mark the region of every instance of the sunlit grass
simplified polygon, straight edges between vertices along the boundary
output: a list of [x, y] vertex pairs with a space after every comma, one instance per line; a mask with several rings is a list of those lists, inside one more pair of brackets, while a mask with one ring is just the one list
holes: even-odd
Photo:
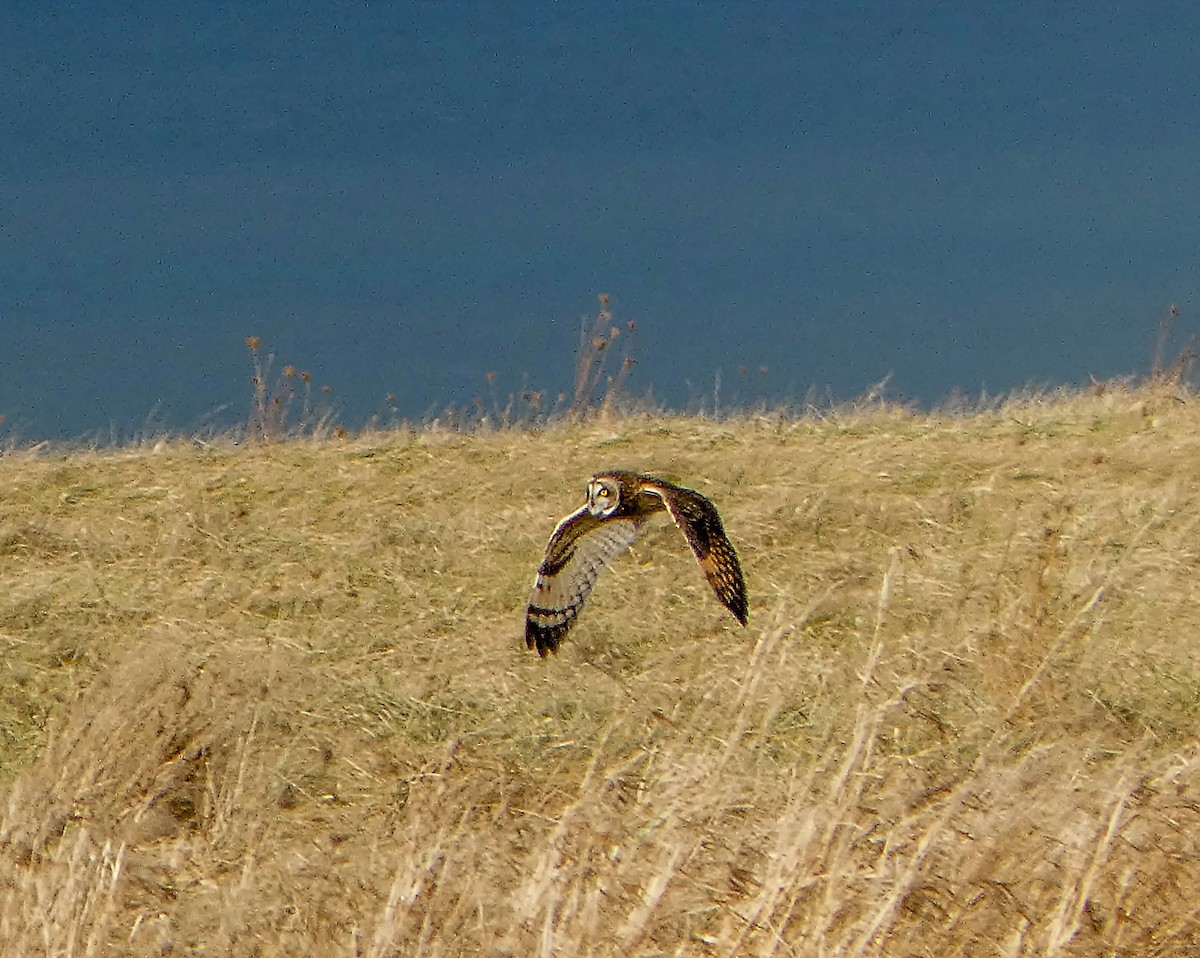
[[[1200, 863], [1193, 846], [1200, 823], [1200, 595], [1200, 412], [1192, 397], [1161, 386], [1017, 399], [984, 410], [926, 415], [874, 401], [806, 418], [624, 416], [525, 430], [410, 430], [254, 444], [184, 443], [62, 454], [9, 452], [0, 466], [0, 953], [7, 955], [284, 954], [343, 955], [1190, 955], [1199, 944]], [[590, 472], [615, 465], [675, 475], [716, 501], [742, 557], [751, 594], [751, 626], [742, 631], [714, 601], [680, 537], [663, 526], [607, 572], [560, 654], [543, 662], [523, 648], [521, 618], [535, 566], [555, 521], [577, 505]]]

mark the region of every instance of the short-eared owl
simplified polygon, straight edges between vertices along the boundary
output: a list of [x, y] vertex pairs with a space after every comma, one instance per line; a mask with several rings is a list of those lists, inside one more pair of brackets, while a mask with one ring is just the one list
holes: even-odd
[[544, 657], [556, 649], [572, 625], [604, 565], [633, 544], [650, 516], [665, 509], [685, 536], [717, 597], [743, 626], [747, 623], [748, 605], [743, 574], [734, 548], [726, 535], [715, 505], [700, 493], [651, 476], [625, 471], [604, 471], [593, 476], [587, 486], [587, 503], [558, 523], [550, 539], [537, 575], [527, 610], [526, 644]]

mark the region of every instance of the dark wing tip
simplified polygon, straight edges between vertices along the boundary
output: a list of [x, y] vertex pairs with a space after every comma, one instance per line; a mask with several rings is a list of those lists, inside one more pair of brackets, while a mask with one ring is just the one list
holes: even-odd
[[[727, 566], [708, 578], [717, 598], [728, 610], [743, 627], [747, 624], [749, 607], [744, 581], [739, 574], [730, 575], [730, 571]], [[736, 573], [741, 573], [739, 568]]]
[[557, 653], [562, 638], [570, 628], [572, 620], [552, 625], [542, 625], [535, 621], [535, 615], [546, 613], [531, 607], [527, 612], [525, 634], [527, 649], [532, 650], [536, 649], [540, 657], [545, 658], [551, 653]]
[[732, 612], [738, 623], [744, 625], [750, 620], [750, 603], [746, 599], [746, 592], [740, 591], [725, 595], [718, 595], [722, 605]]
[[730, 591], [729, 600], [726, 604], [742, 626], [746, 626], [748, 621], [749, 605], [744, 575], [736, 554], [731, 544], [725, 542], [728, 549], [728, 555], [725, 561], [727, 568], [726, 573], [729, 578]]

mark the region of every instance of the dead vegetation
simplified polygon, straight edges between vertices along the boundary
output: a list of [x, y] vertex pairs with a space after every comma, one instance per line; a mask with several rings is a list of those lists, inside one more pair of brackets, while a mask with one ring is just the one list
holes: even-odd
[[[1189, 395], [1160, 387], [1012, 401], [985, 412], [922, 416], [881, 404], [808, 419], [614, 418], [535, 431], [411, 432], [201, 448], [183, 444], [58, 456], [14, 452], [0, 462], [0, 955], [829, 955], [1192, 955], [1200, 945], [1200, 650], [1196, 571], [1200, 558], [1200, 408]], [[544, 662], [524, 651], [520, 619], [535, 564], [555, 520], [576, 504], [593, 468], [627, 465], [679, 475], [717, 501], [743, 558], [752, 595], [751, 627], [742, 631], [714, 604], [678, 536], [665, 534], [607, 572], [561, 655]]]

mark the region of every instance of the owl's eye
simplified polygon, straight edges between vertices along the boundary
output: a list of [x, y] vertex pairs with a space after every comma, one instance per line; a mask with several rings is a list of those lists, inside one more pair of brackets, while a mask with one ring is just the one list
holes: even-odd
[[606, 498], [610, 496], [610, 492], [608, 488], [602, 486], [599, 492], [599, 495]]

